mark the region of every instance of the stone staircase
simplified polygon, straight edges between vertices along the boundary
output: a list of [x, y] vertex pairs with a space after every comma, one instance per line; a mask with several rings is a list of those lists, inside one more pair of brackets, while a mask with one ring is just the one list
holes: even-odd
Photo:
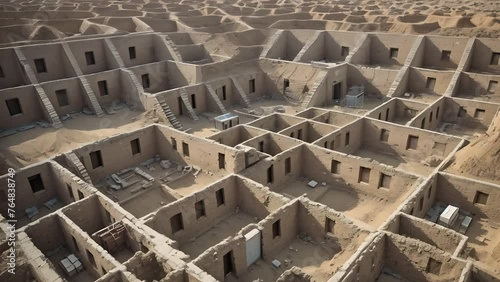
[[199, 120], [192, 106], [189, 101], [188, 95], [185, 89], [181, 87], [180, 91], [180, 95], [181, 99], [191, 118], [195, 121]]
[[105, 38], [104, 40], [106, 45], [107, 45], [109, 50], [115, 59], [117, 64], [119, 68], [125, 68], [125, 65], [119, 54], [119, 53], [113, 43], [109, 38]]
[[245, 93], [241, 85], [234, 76], [232, 76], [230, 77], [235, 87], [236, 91], [239, 95], [241, 99], [242, 99], [244, 103], [244, 107], [249, 108], [250, 106], [250, 101], [246, 94]]
[[224, 114], [228, 113], [224, 106], [220, 100], [212, 86], [209, 84], [205, 84], [209, 92], [210, 96], [212, 99], [214, 101], [221, 112], [223, 114]]
[[177, 130], [182, 130], [183, 128], [182, 124], [179, 122], [175, 116], [171, 111], [166, 101], [159, 97], [156, 97], [157, 100], [160, 106], [165, 114], [167, 118], [174, 128], [179, 129]]
[[305, 108], [311, 107], [310, 103], [315, 94], [318, 92], [318, 88], [323, 84], [326, 83], [327, 73], [328, 75], [328, 70], [324, 70], [322, 69], [318, 75], [314, 84], [310, 91], [307, 94], [302, 102], [301, 106]]
[[182, 62], [182, 57], [177, 48], [175, 44], [168, 35], [165, 35], [161, 37], [163, 38], [163, 39], [174, 60]]
[[405, 61], [404, 65], [407, 66], [412, 66], [415, 60], [416, 55], [421, 48], [425, 48], [425, 44], [424, 40], [425, 40], [424, 36], [421, 35], [416, 38], [410, 51]]
[[261, 53], [260, 58], [266, 58], [270, 50], [276, 43], [280, 38], [283, 34], [284, 36], [283, 30], [278, 30], [272, 35]]
[[97, 99], [94, 92], [90, 86], [89, 82], [88, 81], [85, 77], [79, 77], [80, 81], [85, 93], [86, 93], [87, 97], [90, 102], [90, 106], [93, 111], [96, 115], [97, 117], [101, 117], [104, 116], [104, 112]]
[[322, 33], [321, 31], [315, 31], [313, 36], [310, 37], [306, 43], [302, 48], [298, 54], [296, 56], [293, 61], [296, 62], [300, 62], [303, 56], [306, 52], [311, 46], [311, 45], [317, 41], [319, 37]]
[[91, 178], [90, 177], [85, 167], [77, 156], [73, 153], [66, 153], [65, 156], [69, 165], [74, 168], [77, 172], [78, 176], [88, 184], [92, 184]]
[[359, 54], [359, 49], [366, 45], [369, 45], [371, 40], [367, 33], [362, 33], [355, 46], [349, 53], [345, 60], [346, 63], [357, 63], [357, 61], [355, 57], [355, 55]]
[[49, 99], [46, 94], [43, 88], [38, 84], [37, 84], [35, 85], [34, 85], [38, 96], [40, 101], [42, 102], [43, 106], [46, 111], [47, 114], [50, 118], [51, 123], [53, 128], [60, 128], [63, 126], [60, 120], [58, 115]]
[[462, 72], [470, 63], [470, 61], [472, 58], [472, 52], [475, 40], [475, 37], [469, 39], [465, 48], [462, 54], [462, 56], [453, 76], [449, 83], [444, 95], [445, 96], [449, 97], [454, 96], [454, 95], [458, 88], [459, 84], [458, 82]]
[[48, 98], [43, 88], [38, 84], [38, 80], [31, 67], [27, 62], [26, 58], [23, 53], [19, 48], [14, 48], [17, 57], [29, 81], [29, 84], [33, 84], [37, 93], [37, 96], [42, 105], [42, 109], [47, 117], [51, 123], [52, 127], [56, 128], [60, 128], [63, 126], [60, 120], [58, 115], [49, 99]]

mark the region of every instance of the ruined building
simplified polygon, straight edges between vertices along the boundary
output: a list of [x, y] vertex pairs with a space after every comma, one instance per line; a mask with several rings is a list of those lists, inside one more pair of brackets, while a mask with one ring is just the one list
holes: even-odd
[[[114, 1], [105, 7], [93, 2], [59, 1], [48, 17], [32, 23], [24, 18], [37, 18], [29, 8], [53, 5], [46, 1], [31, 1], [25, 5], [0, 12], [0, 23], [12, 16], [10, 28], [32, 25], [29, 36], [0, 29], [12, 38], [1, 42], [0, 61], [0, 216], [1, 281], [97, 281], [101, 282], [134, 281], [440, 281], [481, 282], [500, 281], [500, 171], [498, 159], [500, 124], [500, 39], [492, 38], [390, 33], [398, 30], [357, 31], [341, 30], [339, 23], [368, 27], [357, 22], [353, 5], [344, 5], [352, 13], [343, 17], [319, 4], [294, 6], [290, 1], [248, 3], [241, 6], [216, 1], [172, 3], [136, 1]], [[8, 273], [10, 227], [15, 221], [16, 273]], [[15, 179], [15, 208], [9, 209], [9, 186]]]

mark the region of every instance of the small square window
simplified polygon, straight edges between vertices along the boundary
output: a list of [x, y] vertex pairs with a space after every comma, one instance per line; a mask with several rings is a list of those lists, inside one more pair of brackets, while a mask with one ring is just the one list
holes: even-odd
[[331, 173], [338, 174], [339, 174], [340, 170], [340, 164], [341, 164], [340, 162], [336, 160], [332, 160], [331, 163]]
[[381, 173], [380, 176], [379, 184], [379, 188], [390, 188], [390, 186], [392, 178], [391, 176]]
[[255, 79], [250, 79], [249, 82], [249, 92], [250, 94], [255, 93], [256, 90]]
[[38, 73], [45, 73], [47, 72], [46, 63], [45, 65], [45, 60], [42, 58], [38, 58], [40, 59], [35, 59], [34, 61], [37, 72]]
[[40, 174], [36, 174], [36, 175], [29, 177], [28, 178], [33, 194], [34, 193], [44, 190], [44, 186], [42, 178]]
[[500, 53], [497, 53], [493, 52], [491, 57], [490, 64], [491, 65], [499, 65], [500, 63]]
[[174, 234], [184, 229], [183, 222], [182, 213], [178, 213], [170, 218], [170, 222], [173, 235]]
[[285, 159], [285, 175], [289, 174], [291, 171], [291, 158], [289, 157]]
[[129, 56], [130, 60], [132, 60], [136, 58], [136, 51], [134, 46], [128, 48], [129, 52]]
[[341, 56], [344, 57], [348, 56], [350, 51], [349, 48], [350, 47], [345, 46], [341, 46]]
[[484, 119], [485, 114], [485, 110], [483, 109], [476, 109], [474, 114], [474, 118], [476, 118], [480, 120]]
[[370, 177], [371, 169], [364, 167], [360, 167], [358, 181], [359, 183], [363, 183], [368, 184], [370, 181]]
[[90, 156], [93, 169], [95, 169], [103, 166], [103, 162], [102, 157], [100, 149], [99, 151], [95, 151], [90, 153]]
[[85, 52], [85, 56], [87, 65], [93, 65], [95, 64], [95, 60], [94, 53], [91, 51], [87, 52]]
[[79, 199], [81, 199], [85, 198], [84, 194], [80, 191], [78, 191], [78, 195]]
[[145, 89], [150, 87], [150, 85], [149, 74], [143, 74], [141, 77], [142, 81], [142, 85]]
[[429, 90], [434, 90], [436, 82], [436, 78], [430, 77], [428, 77], [426, 83], [426, 88]]
[[136, 155], [141, 153], [141, 150], [139, 138], [132, 140], [131, 143], [132, 155]]
[[10, 116], [13, 116], [24, 113], [22, 111], [22, 110], [20, 102], [18, 98], [14, 98], [6, 100], [5, 100]]
[[479, 204], [486, 205], [488, 200], [489, 194], [478, 191], [477, 190], [474, 201], [475, 204]]
[[93, 266], [96, 267], [96, 264], [95, 259], [92, 253], [88, 250], [86, 250], [86, 252], [88, 259]]
[[225, 202], [224, 188], [222, 188], [220, 189], [215, 192], [216, 196], [217, 207], [218, 207], [224, 204]]
[[398, 57], [399, 49], [397, 48], [390, 48], [390, 58], [396, 58]]
[[98, 87], [100, 95], [103, 96], [109, 95], [107, 84], [107, 81], [105, 80], [101, 81], [98, 81]]
[[487, 92], [491, 94], [494, 94], [496, 92], [497, 84], [498, 86], [498, 81], [490, 80], [488, 86]]
[[381, 129], [380, 136], [380, 141], [384, 142], [388, 142], [389, 136], [390, 131], [385, 129]]
[[327, 217], [326, 216], [325, 225], [325, 231], [328, 233], [334, 233], [334, 231], [335, 221]]
[[409, 135], [407, 141], [406, 150], [411, 149], [416, 150], [418, 146], [418, 140], [419, 138], [417, 136]]
[[451, 51], [447, 50], [443, 50], [441, 53], [441, 61], [450, 61]]
[[206, 216], [206, 212], [205, 207], [204, 200], [201, 200], [195, 203], [196, 218], [198, 219], [204, 216]]
[[171, 137], [171, 140], [172, 148], [177, 151], [177, 143], [175, 138], [173, 137]]
[[183, 142], [182, 143], [183, 155], [189, 157], [190, 152], [189, 151], [189, 145], [187, 143]]
[[272, 228], [273, 235], [273, 239], [277, 237], [281, 236], [281, 231], [280, 220], [278, 219], [277, 221], [273, 223]]
[[61, 107], [69, 105], [69, 103], [66, 89], [62, 89], [60, 90], [56, 90], [55, 92], [59, 107]]

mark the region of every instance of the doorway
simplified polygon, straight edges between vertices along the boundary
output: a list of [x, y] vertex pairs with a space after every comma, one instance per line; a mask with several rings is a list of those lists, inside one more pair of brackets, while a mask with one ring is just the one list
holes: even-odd
[[224, 269], [224, 276], [226, 276], [230, 273], [234, 271], [233, 261], [234, 259], [232, 250], [230, 251], [224, 255], [223, 259]]
[[333, 85], [332, 92], [332, 98], [333, 100], [339, 102], [341, 98], [342, 82], [338, 82]]
[[178, 103], [179, 115], [183, 115], [183, 102], [181, 97], [178, 97]]

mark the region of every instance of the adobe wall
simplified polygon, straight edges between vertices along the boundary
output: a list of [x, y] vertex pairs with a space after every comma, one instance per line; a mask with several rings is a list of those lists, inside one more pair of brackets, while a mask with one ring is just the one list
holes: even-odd
[[[261, 241], [262, 251], [262, 258], [268, 262], [272, 261], [279, 252], [288, 247], [291, 242], [297, 237], [299, 228], [299, 218], [298, 213], [301, 203], [297, 200], [293, 200], [272, 213], [263, 220], [259, 222], [259, 228], [262, 233]], [[273, 238], [273, 225], [278, 219], [280, 222], [280, 227], [281, 235]]]
[[[205, 112], [209, 111], [209, 105], [206, 88], [204, 84], [198, 84], [196, 85], [191, 85], [183, 87], [187, 93], [189, 102], [192, 108], [191, 100], [191, 95], [194, 94], [195, 96], [196, 108], [193, 109], [196, 114], [201, 114]], [[174, 89], [162, 92], [156, 94], [167, 102], [172, 113], [176, 116], [181, 116], [178, 105], [179, 104], [180, 90], [181, 88]], [[189, 114], [183, 103], [183, 116], [189, 116]]]
[[397, 216], [398, 220], [396, 224], [394, 233], [407, 237], [416, 239], [434, 246], [447, 252], [453, 254], [462, 240], [466, 240], [468, 238], [452, 230], [426, 220], [408, 216], [408, 215], [402, 213]]
[[[236, 75], [236, 80], [237, 80], [247, 96], [251, 102], [255, 102], [266, 94], [267, 90], [265, 79], [266, 75], [261, 71], [258, 72], [241, 74]], [[250, 93], [250, 86], [249, 82], [251, 79], [255, 79], [255, 92]]]
[[[104, 39], [91, 39], [89, 40], [80, 41], [74, 42], [69, 42], [67, 43], [70, 47], [75, 58], [83, 74], [87, 74], [105, 71], [114, 68], [114, 59], [112, 54], [107, 52]], [[95, 60], [95, 64], [89, 65], [87, 63], [85, 52], [92, 52]]]
[[[300, 60], [301, 62], [305, 62], [318, 61], [326, 59], [325, 44], [325, 36], [326, 36], [325, 32], [317, 32], [319, 33], [317, 38], [310, 44], [302, 55]], [[316, 32], [311, 32], [311, 34], [316, 34]], [[312, 35], [311, 38], [315, 36], [316, 35]]]
[[[431, 155], [446, 156], [450, 154], [455, 148], [461, 144], [461, 139], [456, 137], [410, 128], [396, 125], [381, 121], [367, 119], [363, 119], [363, 145], [369, 146], [370, 150], [385, 152], [393, 152], [399, 155], [406, 156], [413, 159], [422, 160]], [[417, 149], [406, 149], [409, 135], [418, 137]], [[374, 140], [380, 140], [381, 129], [389, 130], [389, 136], [387, 142], [382, 141], [374, 142]]]
[[493, 96], [500, 96], [500, 87], [496, 87], [495, 91], [492, 93], [488, 91], [488, 88], [490, 81], [500, 81], [500, 75], [491, 74], [487, 74], [481, 73], [481, 74], [469, 72], [464, 72], [460, 74], [459, 82], [459, 86], [454, 96], [459, 96], [463, 95], [480, 97], [484, 95]]
[[[314, 144], [322, 144], [326, 141], [329, 145], [329, 149], [334, 149], [340, 152], [344, 153], [349, 154], [353, 153], [359, 149], [362, 144], [362, 139], [357, 136], [362, 136], [363, 126], [363, 120], [357, 120], [327, 135], [322, 138], [317, 140]], [[347, 145], [346, 139], [347, 133], [349, 136], [349, 141]], [[331, 142], [335, 142], [333, 148], [332, 148]]]
[[[408, 79], [409, 80], [407, 92], [424, 93], [431, 93], [439, 95], [444, 95], [453, 76], [455, 72], [449, 71], [444, 71], [424, 69], [410, 68], [410, 71]], [[436, 79], [434, 90], [431, 90], [426, 87], [427, 79], [427, 78], [431, 77]]]
[[[14, 178], [16, 191], [15, 196], [15, 210], [17, 215], [24, 215], [25, 209], [34, 206], [40, 206], [52, 198], [57, 197], [64, 203], [70, 203], [66, 199], [61, 197], [65, 193], [61, 193], [67, 187], [58, 185], [57, 177], [54, 173], [50, 163], [45, 162], [26, 167], [21, 170], [17, 171]], [[8, 206], [7, 198], [8, 180], [9, 178], [7, 174], [0, 177], [1, 188], [0, 193], [5, 193], [5, 202], [0, 201], [0, 212], [5, 216]], [[44, 189], [35, 193], [34, 194], [27, 178], [40, 174], [43, 183]]]
[[20, 67], [17, 57], [13, 48], [6, 48], [4, 49], [0, 49], [0, 65], [3, 71], [4, 77], [0, 79], [0, 89], [4, 88], [8, 88], [15, 87], [25, 84], [25, 80]]
[[[155, 59], [155, 47], [152, 34], [147, 34], [145, 35], [130, 35], [110, 38], [114, 45], [117, 51], [125, 66], [126, 67], [130, 67], [145, 64], [152, 63]], [[136, 59], [130, 59], [129, 52], [129, 47], [135, 47]]]
[[365, 97], [377, 97], [379, 98], [387, 95], [392, 84], [398, 73], [398, 70], [382, 69], [378, 69], [365, 67], [361, 67], [357, 68], [350, 65], [347, 80], [348, 86], [364, 85], [364, 89]]
[[353, 255], [349, 261], [345, 263], [341, 270], [336, 273], [328, 282], [340, 281], [345, 282], [366, 281], [368, 282], [377, 281], [378, 276], [381, 272], [385, 262], [385, 255], [386, 243], [385, 234], [381, 233], [372, 233], [358, 249], [355, 255]]
[[[156, 152], [163, 159], [168, 159], [185, 164], [196, 165], [206, 171], [230, 173], [237, 173], [245, 168], [245, 156], [244, 152], [235, 149], [218, 143], [215, 141], [197, 137], [165, 126], [161, 126], [157, 125], [155, 130], [156, 134], [156, 141], [159, 146], [155, 148]], [[225, 169], [219, 169], [219, 153], [225, 154]], [[183, 143], [187, 144], [189, 148], [189, 156], [183, 156]], [[172, 138], [176, 139], [177, 149], [172, 146]]]
[[324, 40], [324, 52], [328, 61], [344, 61], [347, 56], [341, 56], [341, 46], [348, 47], [350, 51], [354, 49], [360, 37], [360, 35], [356, 33], [348, 32], [325, 31], [324, 34], [325, 39]]
[[420, 183], [418, 187], [414, 193], [409, 197], [401, 207], [401, 211], [419, 218], [424, 218], [428, 211], [432, 206], [436, 200], [437, 190], [440, 188], [437, 184], [437, 174], [431, 174], [424, 182]]
[[[470, 179], [445, 173], [439, 173], [437, 182], [438, 188], [440, 192], [436, 195], [436, 200], [459, 207], [459, 208], [483, 218], [487, 218], [494, 222], [500, 221], [500, 205], [498, 205], [500, 198], [500, 187], [497, 185]], [[485, 205], [476, 203], [474, 203], [477, 191], [488, 194], [487, 202]]]
[[284, 78], [289, 80], [289, 88], [292, 94], [298, 94], [303, 93], [305, 89], [312, 89], [317, 76], [322, 69], [315, 68], [309, 64], [295, 63], [273, 60], [260, 60], [259, 62], [262, 69], [267, 75], [269, 79], [266, 87], [268, 96], [275, 95], [283, 95]]
[[[347, 188], [346, 186], [353, 189], [358, 193], [369, 195], [389, 200], [394, 201], [409, 190], [416, 185], [415, 182], [419, 183], [417, 177], [395, 169], [391, 167], [375, 163], [370, 160], [343, 154], [321, 148], [314, 146], [304, 146], [302, 150], [302, 162], [301, 176], [307, 177], [308, 179], [312, 179], [320, 183], [325, 182], [332, 187]], [[370, 176], [368, 184], [359, 182], [359, 172], [361, 167], [370, 169]], [[391, 177], [389, 187], [380, 187], [380, 178], [383, 174]], [[340, 164], [338, 173], [331, 173], [331, 164], [332, 160], [337, 160]]]
[[500, 53], [500, 48], [498, 47], [498, 43], [497, 39], [489, 38], [476, 38], [473, 47], [472, 52], [472, 56], [470, 65], [470, 69], [473, 69], [479, 72], [487, 72], [498, 73], [500, 70], [500, 65], [490, 65], [491, 60], [493, 52]]
[[142, 85], [142, 75], [148, 74], [149, 78], [150, 87], [144, 88], [144, 92], [151, 93], [155, 93], [173, 88], [170, 84], [171, 78], [168, 71], [168, 67], [166, 62], [154, 62], [149, 64], [132, 67], [128, 69], [133, 72], [137, 78], [138, 82]]
[[[78, 112], [82, 111], [83, 107], [88, 106], [88, 102], [84, 99], [84, 95], [81, 84], [78, 78], [71, 78], [69, 79], [65, 79], [43, 83], [39, 85], [44, 89], [44, 90], [52, 105], [59, 116], [61, 116], [73, 112]], [[67, 99], [69, 104], [66, 106], [60, 106], [57, 98], [56, 91], [63, 89], [66, 90]], [[99, 92], [95, 92], [98, 98]]]
[[410, 121], [407, 125], [423, 129], [432, 130], [438, 130], [444, 121], [447, 117], [452, 117], [458, 113], [458, 110], [455, 112], [448, 108], [447, 103], [448, 98], [443, 96], [429, 106]]
[[199, 257], [192, 261], [192, 263], [208, 273], [210, 275], [218, 281], [224, 281], [224, 269], [223, 258], [228, 252], [233, 251], [233, 272], [236, 276], [243, 275], [247, 272], [246, 249], [245, 238], [241, 232], [237, 236], [226, 239], [202, 253]]
[[[237, 184], [235, 176], [229, 176], [209, 186], [203, 190], [182, 198], [165, 206], [156, 212], [152, 219], [146, 221], [146, 225], [174, 240], [179, 242], [181, 245], [202, 234], [226, 218], [232, 215], [236, 210], [239, 198]], [[179, 213], [182, 213], [183, 227], [185, 228], [173, 234], [171, 227], [170, 218]], [[206, 216], [196, 219], [195, 202], [203, 200], [205, 205]], [[218, 207], [215, 192], [224, 187], [224, 195], [225, 203]]]
[[[0, 120], [5, 121], [0, 124], [0, 129], [5, 129], [17, 127], [36, 122], [36, 121], [45, 119], [45, 117], [42, 109], [42, 105], [39, 100], [38, 95], [34, 87], [30, 85], [31, 86], [22, 86], [4, 90], [0, 90], [1, 101], [0, 104]], [[23, 114], [17, 114], [11, 117], [5, 101], [14, 98], [19, 99], [19, 103]]]
[[[445, 69], [456, 68], [460, 62], [463, 53], [468, 40], [467, 38], [446, 37], [442, 36], [426, 36], [425, 41], [425, 50], [423, 64], [424, 66], [429, 67], [440, 69]], [[450, 57], [450, 61], [441, 60], [441, 52], [444, 50], [451, 51]]]
[[[460, 275], [466, 263], [452, 258], [449, 254], [430, 245], [411, 238], [406, 238], [399, 235], [387, 233], [385, 237], [386, 244], [385, 253], [385, 261], [384, 266], [389, 268], [399, 274], [406, 279], [410, 278], [414, 281], [448, 281], [457, 279]], [[442, 264], [438, 275], [432, 274], [426, 271], [428, 263], [430, 258], [434, 259]], [[402, 262], [409, 262], [407, 263], [400, 263]]]
[[44, 254], [55, 249], [60, 245], [66, 243], [65, 237], [64, 235], [60, 217], [56, 214], [41, 218], [36, 224], [32, 224], [20, 230], [25, 232], [30, 239], [33, 244]]
[[[115, 100], [124, 100], [129, 101], [130, 89], [122, 87], [122, 83], [121, 72], [117, 70], [113, 70], [85, 76], [88, 81], [91, 88], [98, 102], [102, 106], [106, 106], [110, 104]], [[100, 81], [106, 81], [107, 91], [108, 89], [108, 95], [102, 95], [99, 88], [98, 83]]]
[[[93, 181], [99, 180], [117, 171], [135, 166], [153, 157], [159, 153], [158, 150], [155, 126], [150, 126], [138, 130], [122, 134], [87, 145], [78, 148], [73, 151], [77, 156], [83, 158], [83, 164], [87, 170], [89, 175]], [[93, 168], [91, 161], [90, 153], [100, 150], [101, 152], [103, 166], [95, 168]], [[133, 155], [130, 142], [138, 137], [141, 151], [139, 154]]]
[[265, 186], [247, 178], [235, 176], [235, 179], [237, 187], [236, 191], [238, 199], [238, 207], [246, 213], [254, 216], [258, 218], [264, 218], [282, 206], [289, 201], [289, 199], [279, 194], [272, 192]]
[[96, 194], [86, 198], [85, 200], [77, 202], [64, 208], [63, 208], [62, 212], [71, 220], [80, 227], [83, 231], [88, 233], [90, 236], [97, 231], [111, 224], [111, 221], [107, 218], [105, 213], [105, 209], [100, 202]]
[[[242, 175], [266, 186], [272, 191], [276, 191], [279, 189], [284, 188], [283, 185], [296, 178], [302, 174], [302, 146], [297, 146], [271, 157], [264, 159], [242, 172]], [[273, 165], [273, 182], [268, 184], [267, 177], [267, 169]], [[290, 173], [286, 174], [285, 169], [285, 160], [290, 157]]]
[[[376, 34], [370, 35], [370, 65], [386, 65], [390, 64], [403, 65], [412, 47], [415, 40], [415, 36], [402, 36], [394, 34]], [[398, 48], [398, 56], [395, 58], [390, 58], [390, 48]]]
[[[35, 45], [20, 47], [26, 58], [26, 61], [29, 65], [38, 79], [38, 82], [42, 82], [76, 76], [76, 73], [63, 50], [62, 46], [57, 43], [53, 44], [43, 44], [43, 48], [40, 48], [40, 45]], [[47, 72], [42, 73], [38, 73], [33, 59], [43, 58], [44, 59]]]
[[[340, 99], [346, 96], [348, 85], [348, 70], [349, 66], [347, 64], [343, 64], [334, 67], [325, 71], [329, 71], [326, 77], [316, 90], [315, 94], [311, 98], [309, 105], [326, 106], [332, 105], [336, 102], [333, 99], [333, 85], [337, 83], [341, 82], [341, 88]], [[316, 83], [319, 81], [315, 80], [314, 82]]]
[[242, 124], [236, 126], [223, 131], [218, 132], [206, 138], [209, 139], [214, 140], [222, 144], [233, 147], [255, 137], [262, 135], [267, 133], [267, 131], [262, 130], [249, 126]]
[[[443, 117], [443, 122], [454, 123], [473, 128], [482, 129], [486, 130], [492, 121], [500, 107], [498, 104], [491, 103], [479, 101], [475, 101], [466, 99], [454, 98], [447, 98], [445, 101], [445, 114]], [[464, 110], [466, 111], [465, 115], [459, 117], [459, 113], [460, 109]], [[479, 114], [478, 111], [484, 110], [484, 113]]]

